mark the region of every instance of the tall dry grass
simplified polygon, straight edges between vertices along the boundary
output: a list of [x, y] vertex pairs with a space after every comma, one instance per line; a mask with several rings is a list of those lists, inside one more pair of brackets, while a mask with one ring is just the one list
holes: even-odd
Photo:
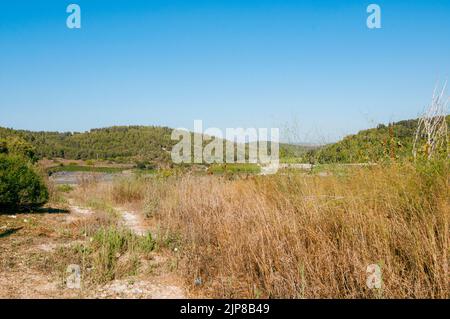
[[[182, 270], [190, 284], [197, 278], [202, 278], [200, 289], [212, 297], [361, 298], [450, 298], [449, 262], [450, 251], [449, 222], [450, 218], [449, 163], [421, 165], [401, 164], [351, 169], [345, 176], [329, 176], [325, 177], [295, 173], [233, 181], [211, 176], [197, 177], [187, 176], [176, 182], [166, 182], [164, 196], [159, 203], [157, 216], [168, 239], [176, 239], [182, 257]], [[366, 267], [371, 264], [382, 266], [382, 289], [368, 289]]]
[[69, 197], [75, 201], [78, 204], [90, 207], [94, 209], [103, 210], [110, 210], [115, 206], [132, 205], [141, 210], [144, 202], [151, 190], [151, 183], [148, 183], [146, 179], [140, 176], [117, 177], [112, 183], [106, 182], [101, 182], [93, 178], [81, 180], [79, 184], [74, 191], [70, 192]]

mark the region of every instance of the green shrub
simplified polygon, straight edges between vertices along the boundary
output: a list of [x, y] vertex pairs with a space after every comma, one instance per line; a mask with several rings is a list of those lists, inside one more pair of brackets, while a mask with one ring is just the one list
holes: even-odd
[[137, 162], [136, 163], [136, 168], [142, 170], [146, 169], [146, 162], [143, 162], [139, 161]]
[[89, 166], [93, 166], [95, 164], [93, 160], [87, 160], [86, 159], [85, 164]]
[[5, 139], [0, 139], [0, 154], [5, 154], [19, 156], [23, 157], [28, 160], [34, 163], [38, 160], [36, 153], [35, 147], [29, 143], [22, 139], [17, 137], [9, 137]]
[[0, 207], [5, 208], [29, 208], [41, 206], [48, 201], [48, 191], [42, 179], [33, 169], [31, 165], [23, 157], [0, 154]]
[[210, 173], [217, 174], [232, 173], [230, 174], [236, 173], [253, 174], [257, 174], [260, 172], [260, 168], [257, 164], [249, 163], [230, 163], [228, 164], [212, 164], [208, 169], [209, 174]]
[[74, 189], [73, 186], [66, 184], [62, 184], [64, 185], [59, 185], [57, 188], [58, 191], [64, 193], [68, 193], [72, 191]]
[[88, 251], [93, 253], [85, 260], [92, 265], [93, 273], [92, 271], [93, 280], [97, 282], [106, 282], [117, 278], [121, 278], [124, 275], [135, 275], [138, 271], [140, 264], [139, 254], [145, 254], [149, 253], [155, 249], [155, 242], [150, 233], [145, 236], [138, 236], [127, 229], [112, 227], [106, 227], [98, 230], [94, 235]]

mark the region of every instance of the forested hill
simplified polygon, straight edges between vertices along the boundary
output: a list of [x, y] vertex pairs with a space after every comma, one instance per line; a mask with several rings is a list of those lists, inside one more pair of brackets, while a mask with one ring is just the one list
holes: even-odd
[[[101, 159], [112, 160], [118, 162], [126, 162], [145, 161], [157, 163], [168, 163], [170, 160], [170, 151], [177, 141], [171, 141], [171, 135], [172, 129], [167, 127], [145, 126], [117, 126], [113, 127], [98, 129], [93, 129], [88, 132], [81, 133], [37, 132], [22, 130], [15, 130], [0, 127], [0, 139], [17, 137], [30, 143], [34, 148], [34, 152], [37, 158], [41, 158], [90, 159]], [[281, 156], [288, 157], [297, 157], [304, 153], [311, 148], [299, 145], [280, 144], [280, 150]]]
[[[415, 135], [418, 123], [417, 119], [401, 121], [387, 125], [380, 124], [375, 128], [361, 131], [354, 135], [349, 135], [342, 140], [336, 143], [327, 145], [313, 152], [308, 155], [320, 163], [354, 163], [377, 162], [384, 159], [393, 158], [397, 159], [411, 156], [412, 152]], [[447, 124], [450, 125], [450, 116], [446, 116]]]
[[15, 136], [22, 138], [33, 145], [36, 149], [36, 155], [39, 157], [45, 157], [52, 158], [57, 157], [71, 159], [107, 159], [121, 161], [126, 161], [132, 158], [139, 158], [151, 161], [167, 161], [170, 157], [169, 151], [175, 142], [170, 140], [172, 129], [166, 127], [146, 126], [118, 126], [106, 128], [98, 129], [93, 129], [88, 132], [81, 133], [39, 132], [9, 129], [0, 127], [0, 138], [5, 138]]
[[[171, 140], [172, 129], [167, 127], [147, 126], [115, 126], [107, 128], [95, 129], [83, 133], [37, 132], [4, 128], [0, 127], [0, 139], [17, 137], [30, 143], [34, 148], [34, 152], [37, 158], [96, 159], [104, 159], [119, 162], [147, 161], [158, 163], [168, 163], [170, 159], [170, 152], [176, 141]], [[349, 135], [339, 142], [314, 149], [298, 145], [280, 144], [280, 158], [296, 158], [304, 162], [309, 161], [324, 163], [351, 163], [376, 162], [388, 158], [403, 158], [411, 155], [418, 120], [407, 120], [387, 125], [380, 125], [375, 128], [361, 131], [354, 135]], [[450, 126], [450, 116], [447, 116], [447, 122]]]

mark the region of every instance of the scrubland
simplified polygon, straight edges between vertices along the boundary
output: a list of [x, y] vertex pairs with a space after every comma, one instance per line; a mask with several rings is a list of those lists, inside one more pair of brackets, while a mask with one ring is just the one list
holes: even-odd
[[[192, 295], [211, 297], [252, 298], [449, 298], [450, 235], [449, 231], [450, 211], [449, 162], [394, 163], [332, 171], [328, 174], [317, 174], [313, 172], [288, 171], [269, 176], [238, 175], [202, 176], [188, 174], [143, 176], [118, 179], [113, 184], [87, 183], [72, 193], [76, 201], [93, 205], [132, 207], [153, 223], [155, 246], [169, 248], [176, 256], [176, 270], [183, 278]], [[380, 289], [369, 289], [367, 285], [367, 265], [378, 264], [382, 272], [382, 285]]]

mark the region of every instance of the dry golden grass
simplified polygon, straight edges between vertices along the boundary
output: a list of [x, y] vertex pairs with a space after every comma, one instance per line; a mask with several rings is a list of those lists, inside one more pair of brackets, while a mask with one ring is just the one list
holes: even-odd
[[[283, 174], [234, 180], [215, 176], [192, 176], [119, 179], [112, 184], [84, 183], [70, 195], [73, 199], [103, 211], [118, 205], [132, 205], [158, 222], [158, 243], [177, 247], [180, 259], [179, 268], [194, 292], [212, 297], [363, 298], [450, 298], [449, 278], [450, 238], [449, 233], [450, 211], [449, 163], [432, 163], [416, 165], [406, 163], [369, 167], [354, 168], [329, 176], [307, 175], [293, 171]], [[382, 269], [383, 289], [368, 289], [366, 267], [371, 264], [379, 264]], [[201, 277], [201, 286], [192, 284]]]
[[121, 205], [128, 204], [141, 205], [147, 192], [148, 184], [143, 179], [135, 177], [124, 177], [122, 178], [118, 178], [112, 183], [108, 183], [100, 182], [94, 178], [86, 178], [85, 180], [81, 180], [76, 189], [69, 193], [69, 197], [78, 204], [89, 207], [98, 211], [105, 211], [110, 212], [114, 211], [114, 205]]
[[[176, 240], [182, 255], [182, 270], [191, 285], [195, 278], [202, 278], [203, 285], [199, 288], [213, 297], [360, 298], [450, 298], [449, 269], [450, 248], [449, 223], [450, 218], [449, 169], [448, 162], [434, 165], [428, 164], [418, 167], [411, 164], [399, 164], [353, 169], [345, 176], [311, 176], [295, 173], [233, 181], [211, 176], [199, 177], [188, 176], [164, 186], [169, 190], [160, 202], [157, 216], [168, 240]], [[368, 289], [366, 285], [366, 267], [371, 264], [379, 264], [382, 269], [383, 289]]]

